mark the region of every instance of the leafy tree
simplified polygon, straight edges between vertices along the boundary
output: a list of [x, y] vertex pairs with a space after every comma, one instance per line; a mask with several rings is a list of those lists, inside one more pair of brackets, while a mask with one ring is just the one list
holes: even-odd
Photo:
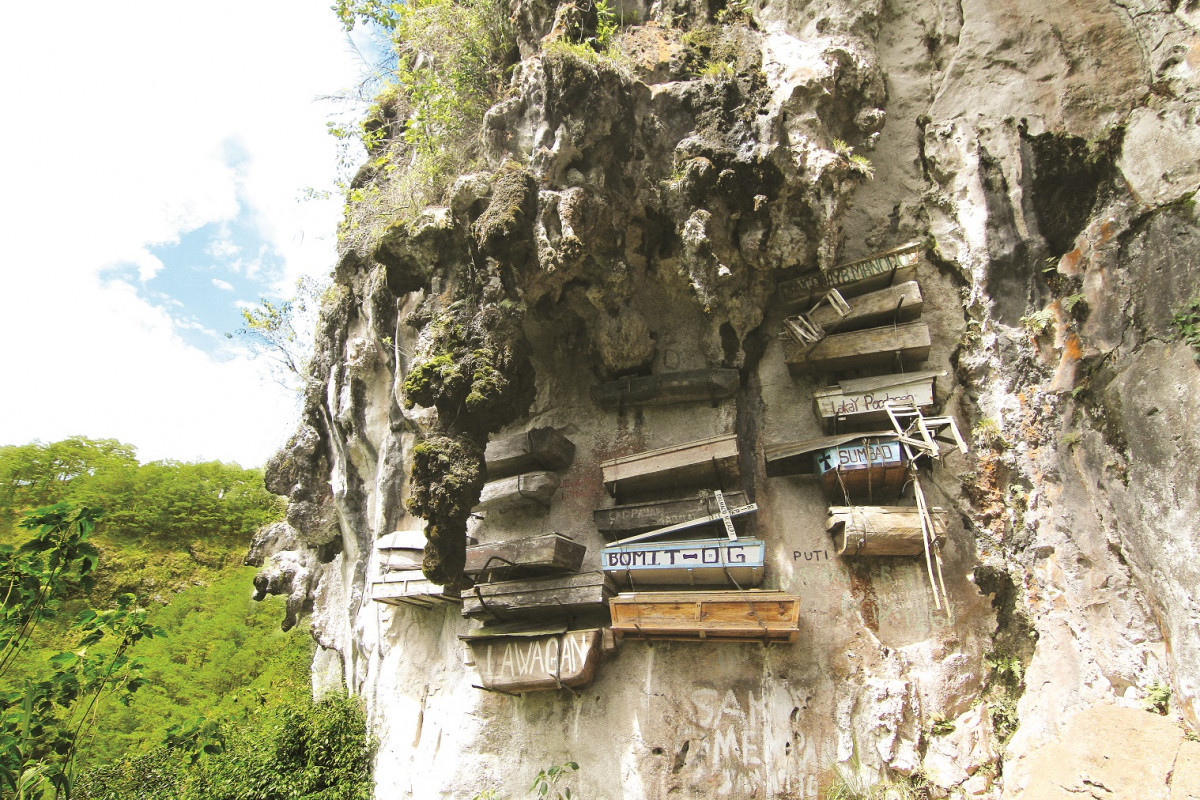
[[305, 276], [297, 280], [294, 297], [276, 302], [263, 296], [256, 307], [242, 309], [243, 326], [234, 332], [225, 334], [228, 339], [238, 338], [246, 343], [254, 354], [268, 358], [274, 379], [281, 384], [298, 391], [302, 389], [314, 344], [314, 332], [322, 296], [328, 286], [328, 282]]
[[81, 800], [315, 800], [369, 800], [371, 793], [371, 763], [375, 745], [367, 733], [364, 714], [357, 700], [344, 696], [330, 696], [316, 703], [303, 694], [239, 720], [231, 720], [217, 726], [202, 722], [180, 730], [167, 743], [145, 755], [124, 758], [91, 771], [81, 779], [75, 797]]
[[0, 743], [0, 784], [22, 800], [69, 796], [80, 737], [94, 721], [99, 702], [111, 695], [125, 701], [142, 685], [141, 664], [128, 653], [135, 644], [162, 632], [147, 623], [145, 610], [136, 608], [134, 595], [121, 595], [115, 608], [99, 612], [86, 607], [71, 626], [78, 637], [75, 648], [48, 658], [49, 676], [39, 681], [26, 676], [20, 688], [14, 688], [12, 678], [17, 657], [30, 643], [38, 623], [55, 617], [60, 602], [71, 586], [90, 587], [97, 561], [95, 550], [88, 541], [100, 511], [63, 504], [38, 509], [21, 520], [20, 527], [33, 533], [21, 546], [0, 545], [0, 591], [4, 599], [0, 624]]

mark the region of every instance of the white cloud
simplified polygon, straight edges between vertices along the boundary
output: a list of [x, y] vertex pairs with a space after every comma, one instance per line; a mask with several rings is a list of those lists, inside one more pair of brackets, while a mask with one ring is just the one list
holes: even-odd
[[286, 262], [287, 286], [300, 274], [324, 274], [332, 265], [340, 201], [297, 204], [302, 188], [332, 185], [337, 143], [324, 132], [327, 109], [313, 99], [349, 86], [358, 71], [326, 0], [213, 0], [198, 5], [131, 0], [108, 4], [69, 0], [55, 6], [55, 16], [72, 22], [47, 29], [44, 9], [28, 2], [0, 5], [0, 71], [7, 122], [0, 131], [0, 341], [0, 370], [7, 390], [0, 393], [0, 445], [77, 434], [119, 438], [138, 446], [142, 458], [217, 458], [258, 465], [284, 440], [295, 423], [295, 397], [262, 377], [265, 371], [244, 356], [212, 355], [187, 345], [167, 311], [141, 298], [128, 283], [100, 278], [106, 265], [132, 264], [143, 281], [171, 267], [148, 251], [205, 224], [231, 220], [243, 203]]
[[224, 291], [228, 291], [230, 292], [234, 291], [234, 286], [227, 281], [217, 278], [213, 278], [212, 281], [213, 286]]
[[228, 261], [233, 259], [240, 254], [241, 248], [231, 241], [227, 239], [220, 239], [210, 242], [206, 249], [206, 253], [216, 259], [223, 261]]

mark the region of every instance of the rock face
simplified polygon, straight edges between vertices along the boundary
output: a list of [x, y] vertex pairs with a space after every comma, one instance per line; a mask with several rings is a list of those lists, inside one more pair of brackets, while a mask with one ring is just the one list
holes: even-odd
[[[286, 564], [263, 585], [313, 600], [321, 686], [339, 680], [366, 699], [380, 748], [375, 772], [379, 797], [471, 797], [487, 789], [518, 797], [542, 767], [576, 760], [575, 794], [593, 797], [818, 798], [833, 784], [928, 783], [931, 797], [1104, 796], [1106, 748], [1153, 741], [1157, 797], [1194, 795], [1195, 755], [1175, 722], [1195, 730], [1200, 676], [1200, 482], [1200, 368], [1171, 318], [1200, 293], [1200, 239], [1194, 195], [1200, 182], [1200, 6], [1193, 2], [859, 0], [624, 3], [614, 58], [560, 40], [586, 37], [596, 11], [548, 0], [516, 1], [512, 84], [483, 119], [481, 160], [436, 203], [415, 213], [378, 208], [369, 234], [347, 227], [334, 289], [327, 298], [300, 431], [267, 470], [271, 488], [291, 498]], [[599, 464], [608, 458], [736, 433], [742, 482], [758, 505], [752, 532], [767, 543], [765, 586], [802, 598], [797, 643], [626, 642], [605, 657], [589, 687], [518, 697], [480, 691], [457, 637], [470, 628], [455, 607], [386, 606], [370, 599], [373, 540], [393, 530], [426, 528], [425, 575], [450, 585], [459, 577], [466, 533], [485, 542], [558, 530], [589, 546], [583, 569], [600, 568], [593, 508], [609, 505]], [[943, 557], [947, 607], [937, 611], [921, 559], [839, 559], [823, 530], [828, 498], [809, 477], [766, 477], [764, 447], [823, 435], [809, 401], [831, 376], [791, 377], [783, 360], [781, 283], [914, 240], [923, 243], [917, 270], [933, 345], [928, 368], [944, 370], [934, 404], [969, 434], [970, 455], [946, 454], [922, 480], [930, 504], [953, 510]], [[545, 427], [566, 431], [577, 450], [549, 504], [471, 515], [487, 477], [482, 454], [489, 438]], [[622, 377], [721, 368], [739, 371], [737, 393], [712, 401], [601, 409], [590, 388]], [[1170, 722], [1138, 708], [1170, 691]], [[389, 198], [391, 172], [359, 176]], [[1173, 779], [1159, 768], [1173, 750], [1182, 754]], [[1081, 738], [1108, 724], [1127, 733]]]

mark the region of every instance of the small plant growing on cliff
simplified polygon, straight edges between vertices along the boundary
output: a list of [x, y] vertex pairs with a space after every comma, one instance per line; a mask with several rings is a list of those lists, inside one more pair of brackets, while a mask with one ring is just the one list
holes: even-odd
[[1143, 701], [1143, 707], [1148, 711], [1162, 715], [1166, 715], [1169, 709], [1171, 694], [1170, 687], [1161, 683], [1156, 680], [1149, 685], [1146, 690], [1146, 695]]
[[1044, 309], [1022, 317], [1020, 321], [1022, 325], [1029, 334], [1034, 337], [1040, 336], [1047, 331], [1053, 321], [1053, 312], [1049, 309]]
[[939, 715], [932, 721], [930, 732], [932, 736], [944, 736], [954, 731], [956, 727], [953, 721], [947, 719], [943, 716]]
[[555, 800], [570, 800], [572, 796], [570, 787], [558, 788], [559, 782], [572, 772], [579, 770], [579, 765], [573, 761], [568, 761], [560, 765], [555, 765], [539, 771], [530, 789], [530, 793], [535, 793], [538, 798], [551, 798]]
[[834, 139], [831, 146], [833, 150], [842, 160], [847, 169], [852, 173], [858, 174], [868, 178], [874, 178], [874, 168], [869, 159], [861, 155], [854, 154], [853, 149], [848, 143], [840, 139]]
[[1181, 339], [1193, 349], [1195, 359], [1200, 361], [1200, 297], [1193, 297], [1180, 312], [1172, 316], [1171, 322], [1178, 332]]

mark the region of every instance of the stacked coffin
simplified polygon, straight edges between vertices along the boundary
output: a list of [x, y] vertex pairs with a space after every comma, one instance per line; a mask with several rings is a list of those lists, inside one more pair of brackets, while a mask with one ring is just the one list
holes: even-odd
[[544, 427], [489, 442], [485, 452], [485, 458], [488, 480], [483, 489], [475, 511], [501, 511], [521, 507], [548, 508], [559, 483], [558, 472], [569, 466], [574, 458], [574, 444], [554, 428]]
[[[793, 640], [798, 628], [799, 599], [782, 593], [753, 589], [763, 581], [764, 542], [739, 535], [738, 526], [758, 509], [742, 491], [722, 491], [741, 482], [736, 435], [725, 435], [601, 462], [605, 486], [617, 501], [634, 500], [593, 512], [598, 529], [611, 542], [603, 550], [603, 570], [614, 582], [636, 591], [623, 593], [609, 601], [613, 632], [619, 637], [658, 639], [713, 639], [727, 641]], [[688, 496], [666, 496], [683, 490], [694, 492]]]
[[[946, 515], [943, 510], [925, 508], [921, 496], [916, 507], [873, 505], [880, 501], [894, 501], [915, 477], [915, 460], [940, 453], [921, 410], [933, 406], [936, 379], [945, 373], [929, 370], [911, 370], [929, 357], [930, 343], [928, 327], [920, 321], [924, 301], [915, 276], [921, 246], [911, 244], [780, 285], [779, 293], [787, 311], [808, 310], [785, 321], [785, 359], [792, 374], [857, 372], [856, 376], [814, 390], [812, 408], [827, 436], [767, 446], [765, 454], [768, 476], [817, 474], [826, 493], [847, 504], [829, 507], [827, 526], [839, 553], [846, 556], [919, 556], [944, 538]], [[957, 445], [964, 447], [950, 418], [938, 418], [943, 427], [951, 428]]]
[[613, 589], [603, 572], [580, 572], [586, 547], [559, 533], [468, 546], [465, 572], [476, 584], [462, 593], [463, 615], [483, 621], [485, 626], [461, 637], [471, 651], [471, 660], [480, 674], [481, 688], [511, 693], [548, 690], [581, 686], [592, 680], [603, 640], [602, 618]]
[[422, 573], [423, 552], [426, 540], [424, 532], [420, 530], [394, 531], [376, 540], [375, 553], [376, 566], [372, 574], [376, 575], [371, 585], [371, 598], [376, 601], [393, 605], [407, 605], [425, 608], [459, 602], [458, 592], [430, 582]]
[[[607, 598], [615, 592], [602, 571], [580, 572], [586, 547], [561, 534], [553, 533], [468, 546], [464, 573], [475, 584], [461, 593], [463, 615], [483, 622], [483, 626], [462, 637], [480, 674], [481, 688], [516, 693], [582, 686], [592, 679], [600, 651]], [[553, 428], [538, 428], [490, 442], [485, 454], [488, 479], [476, 511], [501, 511], [520, 507], [547, 508], [559, 482], [557, 473], [572, 464], [575, 445]]]

